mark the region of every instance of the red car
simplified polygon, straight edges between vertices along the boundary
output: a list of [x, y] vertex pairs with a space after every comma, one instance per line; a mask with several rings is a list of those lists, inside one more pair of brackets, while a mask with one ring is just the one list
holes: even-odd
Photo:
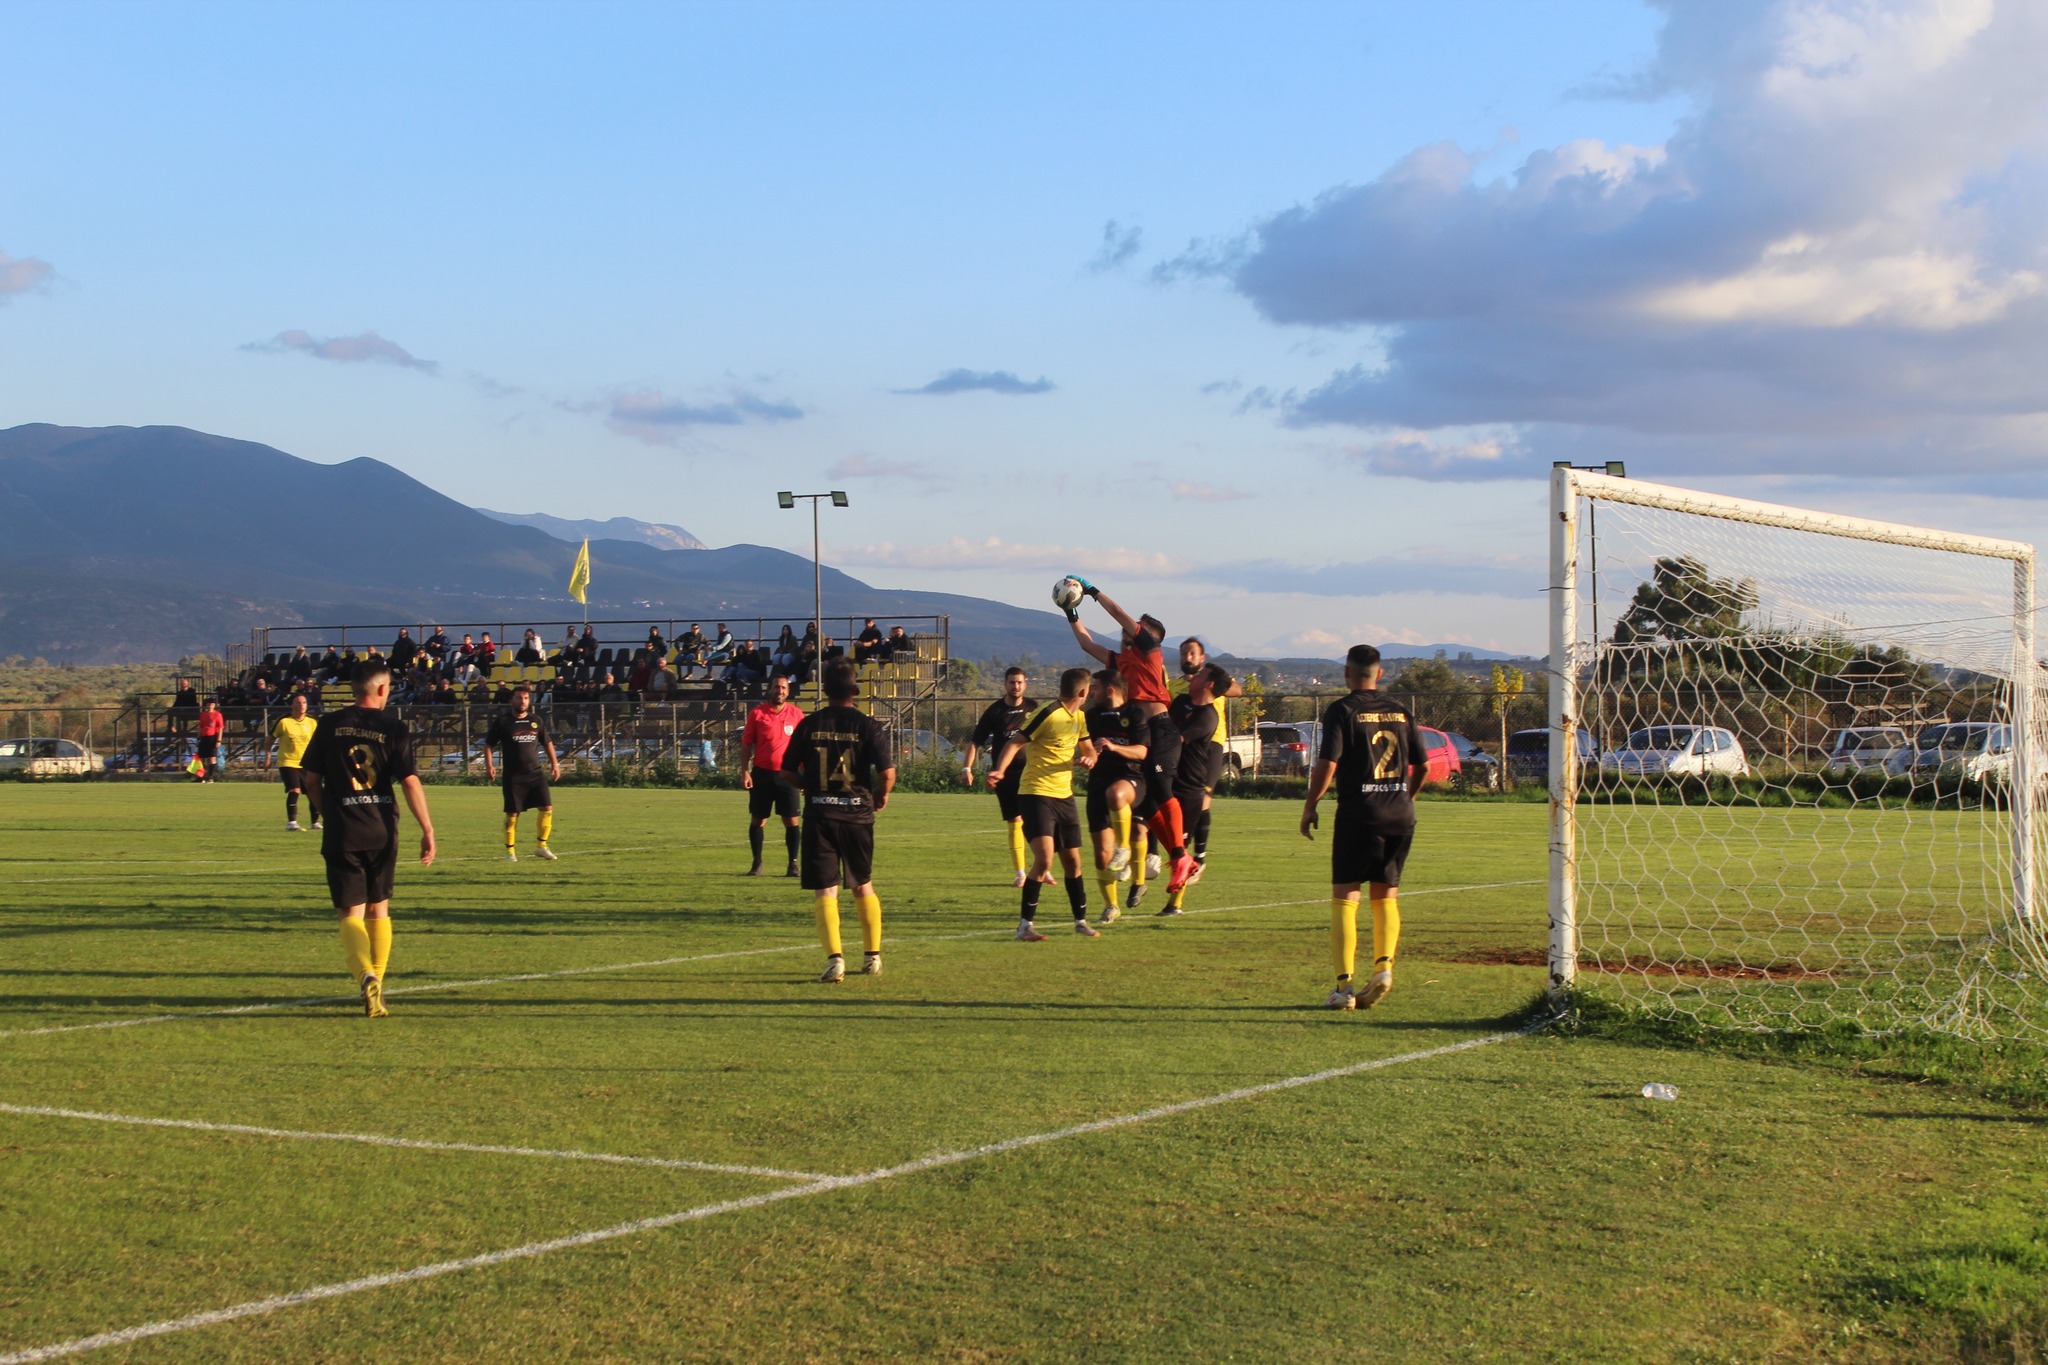
[[1427, 761], [1426, 783], [1454, 784], [1458, 779], [1462, 766], [1458, 751], [1446, 733], [1438, 729], [1417, 726]]

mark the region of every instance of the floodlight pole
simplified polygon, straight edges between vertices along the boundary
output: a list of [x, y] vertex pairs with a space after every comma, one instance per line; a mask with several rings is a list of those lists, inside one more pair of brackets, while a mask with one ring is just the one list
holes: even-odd
[[816, 644], [816, 657], [814, 663], [815, 708], [821, 709], [824, 704], [822, 676], [824, 665], [824, 638], [822, 628], [822, 578], [820, 521], [819, 504], [821, 499], [829, 499], [833, 506], [843, 508], [849, 505], [848, 495], [840, 489], [827, 492], [799, 494], [788, 491], [777, 492], [778, 506], [784, 510], [792, 510], [799, 499], [810, 501], [813, 514], [814, 614], [814, 636]]

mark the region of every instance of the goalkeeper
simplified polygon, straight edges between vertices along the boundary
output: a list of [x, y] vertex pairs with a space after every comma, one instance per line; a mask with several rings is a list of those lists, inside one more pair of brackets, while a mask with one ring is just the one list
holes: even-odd
[[1181, 752], [1181, 735], [1167, 714], [1172, 698], [1167, 686], [1161, 649], [1166, 629], [1153, 615], [1134, 618], [1104, 592], [1084, 579], [1074, 577], [1086, 596], [1094, 598], [1121, 628], [1120, 647], [1113, 651], [1098, 642], [1079, 620], [1076, 606], [1064, 608], [1077, 643], [1085, 653], [1123, 677], [1128, 704], [1145, 728], [1147, 753], [1143, 771], [1142, 808], [1155, 841], [1172, 859], [1168, 893], [1180, 891], [1201, 867], [1187, 852], [1183, 808], [1174, 791]]
[[[1368, 644], [1349, 649], [1344, 670], [1349, 694], [1325, 709], [1321, 742], [1300, 823], [1302, 835], [1312, 840], [1318, 823], [1318, 801], [1335, 785], [1339, 802], [1332, 838], [1332, 914], [1331, 949], [1337, 984], [1325, 1002], [1332, 1009], [1372, 1008], [1392, 990], [1393, 966], [1399, 938], [1398, 882], [1412, 844], [1416, 820], [1413, 797], [1427, 777], [1427, 761], [1414, 720], [1397, 699], [1378, 690], [1382, 674], [1380, 651]], [[1361, 888], [1369, 889], [1374, 953], [1373, 974], [1364, 991], [1354, 990], [1357, 919]]]

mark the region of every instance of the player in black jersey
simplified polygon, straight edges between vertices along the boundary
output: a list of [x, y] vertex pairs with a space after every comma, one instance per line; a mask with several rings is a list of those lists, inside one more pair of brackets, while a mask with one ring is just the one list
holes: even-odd
[[505, 861], [517, 862], [516, 843], [518, 819], [522, 810], [538, 810], [538, 857], [550, 861], [557, 860], [549, 845], [553, 826], [550, 780], [560, 781], [561, 772], [558, 756], [542, 718], [533, 710], [531, 687], [523, 682], [514, 688], [512, 713], [495, 718], [485, 737], [484, 763], [487, 781], [497, 779], [491, 751], [502, 750]]
[[1086, 820], [1094, 843], [1097, 878], [1105, 897], [1101, 923], [1110, 924], [1121, 916], [1119, 901], [1120, 882], [1130, 879], [1132, 808], [1144, 779], [1142, 766], [1147, 753], [1146, 725], [1127, 704], [1123, 680], [1114, 670], [1104, 669], [1094, 673], [1085, 719], [1086, 735], [1096, 753], [1089, 774], [1086, 796]]
[[396, 790], [401, 790], [420, 831], [420, 861], [431, 866], [436, 856], [435, 836], [422, 784], [416, 772], [410, 735], [405, 723], [387, 713], [391, 673], [382, 663], [359, 664], [353, 677], [354, 705], [321, 716], [302, 762], [309, 793], [324, 816], [322, 850], [332, 902], [340, 918], [341, 939], [353, 980], [360, 986], [368, 1017], [386, 1016], [382, 987], [392, 945], [389, 911], [397, 854]]
[[837, 895], [843, 882], [853, 886], [864, 938], [864, 975], [881, 975], [882, 906], [872, 880], [874, 818], [887, 804], [897, 776], [886, 729], [852, 705], [860, 690], [854, 663], [841, 658], [826, 665], [822, 678], [827, 705], [801, 720], [784, 753], [782, 769], [797, 780], [806, 797], [801, 830], [800, 885], [814, 893], [814, 912], [827, 963], [821, 982], [841, 982], [845, 976]]
[[[1181, 751], [1174, 779], [1174, 792], [1184, 811], [1201, 811], [1221, 759], [1222, 745], [1218, 742], [1221, 708], [1215, 703], [1234, 683], [1220, 667], [1206, 663], [1188, 676], [1188, 690], [1172, 702], [1167, 714], [1181, 737]], [[1159, 913], [1162, 917], [1183, 914], [1186, 891], [1203, 875], [1200, 869], [1178, 887], [1170, 887], [1166, 906]]]
[[[1304, 836], [1313, 840], [1319, 799], [1336, 784], [1338, 810], [1332, 840], [1332, 958], [1338, 980], [1326, 1003], [1337, 1010], [1375, 1006], [1390, 990], [1400, 927], [1397, 894], [1402, 867], [1411, 848], [1416, 819], [1413, 797], [1426, 780], [1427, 761], [1413, 717], [1394, 697], [1377, 690], [1383, 672], [1378, 649], [1359, 644], [1348, 651], [1345, 672], [1350, 694], [1329, 706], [1323, 715], [1322, 746], [1313, 769], [1300, 827]], [[1358, 901], [1362, 885], [1369, 888], [1373, 918], [1374, 974], [1363, 993], [1353, 989]]]
[[[967, 745], [961, 776], [963, 785], [973, 786], [976, 755], [985, 755], [992, 763], [1008, 742], [1020, 738], [1024, 725], [1039, 705], [1025, 695], [1028, 678], [1024, 669], [1012, 665], [1004, 674], [1004, 696], [986, 707]], [[1022, 765], [1014, 765], [995, 790], [1001, 816], [1007, 827], [1014, 873], [1013, 888], [1022, 888], [1025, 882], [1028, 851], [1018, 799], [1018, 784], [1022, 775]]]
[[[1196, 810], [1185, 810], [1189, 851], [1198, 863], [1206, 864], [1212, 816], [1212, 798], [1214, 789], [1222, 777], [1228, 737], [1226, 700], [1243, 696], [1242, 684], [1225, 676], [1226, 684], [1216, 694], [1211, 703], [1217, 713], [1219, 742], [1213, 747], [1205, 788]], [[1179, 649], [1180, 673], [1190, 678], [1208, 664], [1205, 642], [1195, 635], [1182, 640]]]

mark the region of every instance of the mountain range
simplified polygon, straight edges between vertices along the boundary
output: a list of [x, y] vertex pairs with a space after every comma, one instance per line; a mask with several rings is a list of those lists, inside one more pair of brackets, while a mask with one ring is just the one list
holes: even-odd
[[[0, 431], [0, 653], [77, 663], [167, 660], [248, 639], [252, 627], [566, 621], [583, 613], [565, 591], [581, 530], [573, 543], [532, 525], [510, 524], [448, 498], [389, 465], [366, 456], [331, 465], [304, 460], [265, 445], [169, 426], [84, 428], [31, 424]], [[690, 550], [592, 535], [591, 617], [715, 619], [806, 614], [812, 600], [812, 564], [802, 557], [758, 544]], [[1072, 639], [1057, 615], [954, 594], [879, 589], [827, 567], [823, 581], [827, 613], [891, 618], [949, 615], [954, 653], [971, 658], [1070, 655]]]
[[530, 526], [560, 540], [579, 543], [585, 539], [635, 541], [661, 549], [702, 550], [710, 547], [684, 528], [668, 524], [647, 522], [620, 516], [601, 521], [593, 519], [566, 519], [543, 513], [517, 514], [476, 507], [484, 516], [509, 524]]

